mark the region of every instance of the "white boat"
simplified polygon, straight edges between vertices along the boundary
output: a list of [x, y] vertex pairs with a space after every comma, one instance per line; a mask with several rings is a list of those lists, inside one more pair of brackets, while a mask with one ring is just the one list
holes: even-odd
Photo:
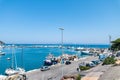
[[[25, 72], [25, 70], [23, 68], [17, 67], [16, 61], [16, 57], [13, 50], [14, 46], [12, 46], [12, 68], [9, 68], [5, 70], [5, 74], [8, 75], [20, 74], [24, 74]], [[16, 66], [14, 69], [14, 65]], [[16, 63], [14, 63], [14, 62], [15, 62]]]
[[19, 68], [13, 69], [12, 68], [6, 69], [5, 74], [11, 76], [9, 75], [20, 74], [24, 74], [25, 72], [26, 71], [22, 68], [21, 68], [17, 67]]
[[18, 73], [20, 74], [24, 74], [25, 73], [25, 69], [18, 67], [17, 67], [16, 71], [20, 72]]
[[2, 45], [0, 45], [0, 50], [4, 48], [4, 46]]
[[11, 68], [7, 69], [6, 68], [5, 74], [10, 76], [11, 75], [17, 74], [20, 73], [16, 70]]
[[0, 55], [5, 55], [5, 52], [0, 52]]
[[81, 51], [84, 53], [89, 53], [91, 52], [87, 50], [85, 51]]
[[10, 58], [7, 58], [7, 60], [10, 60]]
[[84, 50], [80, 52], [87, 55], [91, 55], [94, 54], [89, 52], [91, 51], [88, 50]]
[[5, 52], [0, 51], [0, 55], [5, 55]]

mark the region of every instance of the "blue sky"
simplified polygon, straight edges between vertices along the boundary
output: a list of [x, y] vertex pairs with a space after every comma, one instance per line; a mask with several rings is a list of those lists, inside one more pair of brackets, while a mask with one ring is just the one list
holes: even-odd
[[64, 43], [81, 43], [81, 44], [85, 43], [94, 44], [92, 43], [99, 44], [108, 44], [108, 35], [111, 35], [113, 40], [119, 37], [120, 37], [120, 0], [0, 0], [0, 40], [1, 40], [7, 43], [59, 43], [61, 39], [60, 30], [57, 28], [62, 27], [65, 29], [64, 32]]

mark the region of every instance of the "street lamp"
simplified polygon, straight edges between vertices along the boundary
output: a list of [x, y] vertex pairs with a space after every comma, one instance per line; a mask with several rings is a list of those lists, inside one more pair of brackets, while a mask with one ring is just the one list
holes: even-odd
[[[59, 28], [60, 31], [61, 29], [61, 45], [62, 55], [63, 57], [63, 31], [64, 29], [63, 28]], [[63, 76], [63, 66], [62, 68], [62, 78]], [[62, 56], [61, 62], [63, 63], [63, 58]]]
[[109, 35], [109, 46], [111, 52], [111, 35]]

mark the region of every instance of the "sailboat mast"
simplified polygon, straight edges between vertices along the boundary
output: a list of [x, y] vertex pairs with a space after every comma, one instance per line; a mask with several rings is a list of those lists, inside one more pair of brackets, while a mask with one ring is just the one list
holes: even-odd
[[22, 63], [21, 61], [21, 67], [23, 67], [23, 45], [22, 48], [21, 59]]
[[12, 68], [14, 69], [15, 68], [16, 70], [17, 66], [17, 63], [15, 53], [15, 45], [12, 45]]
[[13, 70], [14, 66], [14, 54], [13, 53], [14, 53], [13, 49], [13, 45], [10, 47], [12, 47], [12, 66], [11, 66]]

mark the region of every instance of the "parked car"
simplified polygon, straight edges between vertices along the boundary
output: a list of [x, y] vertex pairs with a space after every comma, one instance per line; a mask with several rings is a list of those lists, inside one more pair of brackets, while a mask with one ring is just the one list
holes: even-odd
[[92, 62], [90, 62], [86, 64], [86, 66], [91, 67], [95, 67], [97, 65]]
[[116, 54], [116, 57], [120, 57], [120, 52], [119, 50]]
[[72, 63], [70, 61], [66, 61], [65, 64], [68, 65]]
[[101, 61], [99, 60], [92, 60], [94, 61], [90, 61], [97, 65], [101, 63]]
[[86, 66], [86, 62], [81, 62], [80, 64], [79, 62], [79, 67], [82, 66]]
[[100, 61], [104, 61], [107, 56], [104, 54], [99, 54], [99, 59]]
[[41, 68], [41, 72], [42, 71], [50, 70], [51, 69], [47, 66], [42, 66]]

